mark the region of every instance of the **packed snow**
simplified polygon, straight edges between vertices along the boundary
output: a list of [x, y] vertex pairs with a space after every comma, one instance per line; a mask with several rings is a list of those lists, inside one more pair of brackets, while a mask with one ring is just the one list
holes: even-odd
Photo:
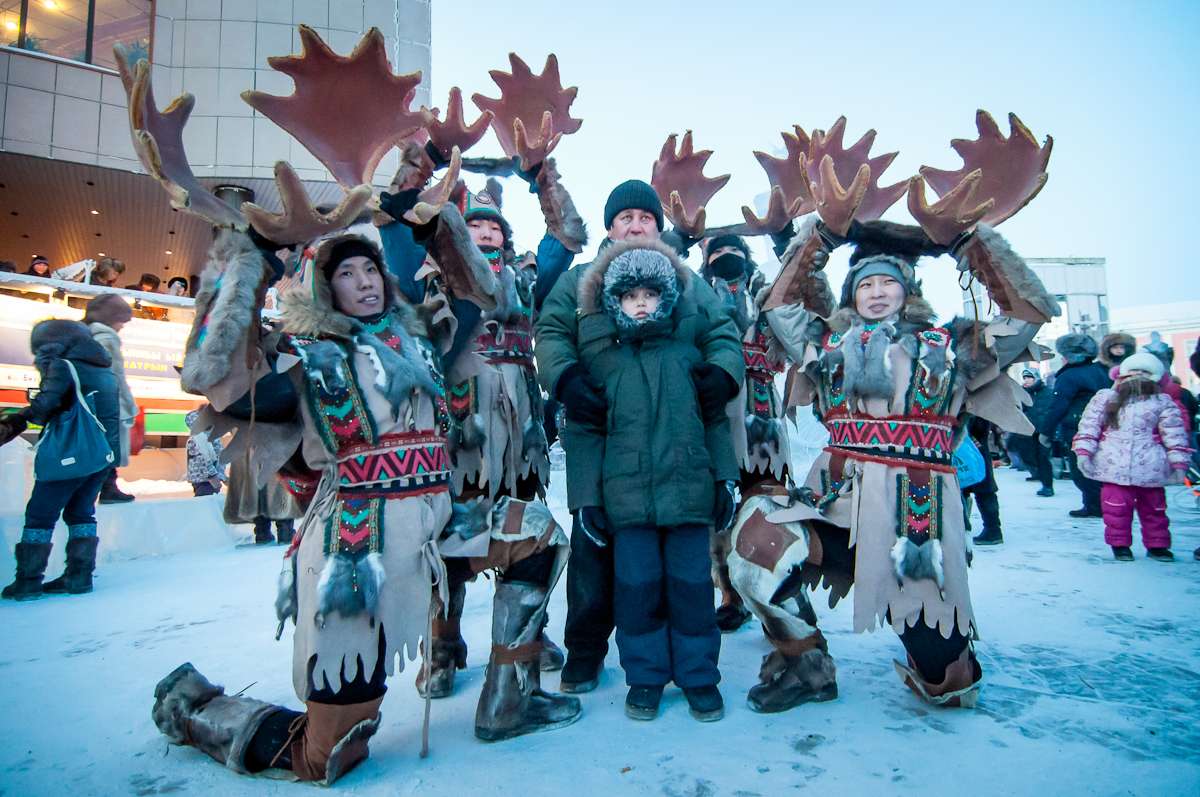
[[[460, 794], [659, 794], [677, 797], [775, 795], [808, 789], [828, 794], [1195, 794], [1200, 788], [1200, 565], [1190, 553], [1200, 542], [1200, 513], [1179, 488], [1169, 488], [1176, 563], [1153, 563], [1136, 544], [1137, 562], [1116, 563], [1103, 543], [1101, 522], [1068, 518], [1079, 497], [1069, 482], [1058, 482], [1056, 498], [1039, 499], [1020, 473], [999, 470], [1005, 545], [977, 549], [971, 576], [986, 680], [977, 710], [939, 710], [923, 704], [900, 683], [890, 664], [903, 650], [893, 633], [851, 634], [849, 602], [829, 611], [822, 596], [813, 599], [839, 670], [839, 699], [774, 715], [755, 715], [743, 703], [768, 646], [754, 622], [723, 638], [721, 661], [727, 715], [723, 721], [703, 725], [689, 717], [681, 692], [668, 688], [660, 718], [649, 723], [627, 720], [622, 709], [625, 690], [614, 647], [599, 690], [582, 696], [584, 714], [570, 727], [490, 745], [476, 741], [471, 730], [490, 642], [491, 584], [483, 578], [469, 588], [463, 627], [471, 652], [453, 697], [433, 703], [431, 756], [419, 759], [422, 704], [413, 687], [414, 665], [392, 679], [370, 758], [334, 786], [338, 792], [357, 795]], [[234, 774], [194, 749], [169, 745], [149, 718], [156, 681], [185, 660], [233, 692], [298, 708], [292, 689], [290, 634], [275, 642], [272, 602], [282, 549], [235, 546], [240, 532], [220, 532], [215, 501], [183, 499], [110, 507], [112, 533], [124, 532], [122, 518], [156, 527], [144, 540], [190, 536], [204, 543], [166, 545], [137, 557], [131, 549], [101, 559], [94, 594], [0, 605], [0, 739], [0, 795], [302, 794], [312, 787]], [[550, 634], [561, 642], [566, 590], [560, 582], [552, 602]], [[561, 521], [567, 521], [559, 473], [550, 500]], [[559, 675], [547, 674], [543, 684], [554, 689]], [[169, 517], [156, 523], [156, 502]]]

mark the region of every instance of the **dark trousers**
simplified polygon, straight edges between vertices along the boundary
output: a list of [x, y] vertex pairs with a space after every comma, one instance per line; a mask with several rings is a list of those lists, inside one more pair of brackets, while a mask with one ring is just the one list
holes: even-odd
[[1053, 474], [1050, 456], [1050, 449], [1033, 438], [1030, 450], [1032, 458], [1031, 469], [1031, 474], [1037, 476], [1044, 488], [1053, 489]]
[[96, 502], [109, 471], [106, 469], [95, 474], [74, 479], [49, 481], [37, 480], [26, 508], [25, 527], [31, 529], [53, 529], [60, 516], [68, 526], [95, 523], [95, 512]]
[[595, 545], [579, 527], [578, 518], [573, 516], [570, 560], [566, 571], [567, 589], [567, 614], [565, 622], [564, 641], [569, 657], [602, 661], [608, 651], [608, 640], [615, 626], [613, 604], [614, 583], [613, 546], [601, 548]]
[[1079, 471], [1077, 457], [1074, 451], [1070, 451], [1066, 456], [1070, 475], [1072, 481], [1082, 494], [1083, 508], [1099, 514], [1101, 510], [1100, 495], [1101, 483], [1088, 478]]
[[670, 680], [682, 688], [710, 686], [719, 682], [718, 661], [721, 637], [716, 621], [709, 551], [709, 528], [700, 524], [671, 527], [632, 527], [619, 529], [613, 535], [615, 583], [614, 606], [620, 659], [628, 685], [665, 686]]

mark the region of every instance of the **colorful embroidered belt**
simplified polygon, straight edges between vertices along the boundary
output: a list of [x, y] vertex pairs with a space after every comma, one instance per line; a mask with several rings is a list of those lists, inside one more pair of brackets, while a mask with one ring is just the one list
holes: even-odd
[[897, 460], [902, 463], [914, 461], [951, 468], [952, 444], [957, 419], [950, 417], [922, 418], [918, 419], [904, 416], [879, 419], [826, 416], [824, 420], [830, 435], [830, 447], [843, 452], [853, 458], [868, 459]]
[[489, 329], [474, 340], [475, 351], [490, 364], [513, 363], [529, 368], [534, 368], [533, 340], [532, 331], [526, 318], [514, 326], [502, 326]]
[[340, 494], [368, 497], [394, 497], [412, 494], [447, 491], [450, 479], [451, 465], [445, 438], [432, 432], [419, 431], [382, 436], [376, 443], [350, 445], [339, 452], [337, 466], [337, 487]]
[[760, 382], [772, 382], [776, 374], [783, 372], [783, 365], [773, 366], [768, 359], [766, 346], [756, 342], [743, 342], [743, 351], [747, 378]]

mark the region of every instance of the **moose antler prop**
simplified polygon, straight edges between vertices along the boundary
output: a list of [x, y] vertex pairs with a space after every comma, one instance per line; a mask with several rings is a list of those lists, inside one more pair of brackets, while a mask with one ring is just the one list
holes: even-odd
[[663, 205], [664, 212], [677, 227], [692, 237], [701, 237], [705, 231], [705, 207], [712, 198], [731, 179], [729, 174], [711, 178], [704, 175], [704, 168], [714, 151], [710, 150], [694, 151], [692, 131], [687, 129], [677, 148], [678, 135], [672, 133], [663, 145], [659, 158], [653, 165], [651, 183]]
[[336, 181], [347, 188], [371, 182], [379, 162], [390, 149], [437, 121], [433, 113], [423, 108], [414, 111], [410, 108], [422, 76], [419, 71], [398, 76], [391, 71], [382, 34], [375, 27], [365, 34], [349, 57], [335, 54], [314, 30], [302, 24], [299, 28], [303, 54], [268, 58], [268, 65], [296, 81], [293, 95], [277, 96], [258, 91], [242, 92], [242, 99], [293, 136], [328, 169]]
[[523, 169], [528, 169], [544, 160], [557, 145], [562, 136], [576, 132], [581, 128], [582, 120], [570, 117], [570, 110], [578, 91], [577, 86], [563, 89], [556, 55], [550, 54], [547, 58], [542, 73], [535, 76], [527, 64], [513, 52], [509, 56], [512, 71], [492, 70], [488, 73], [501, 91], [498, 100], [474, 93], [472, 100], [482, 111], [492, 113], [492, 127], [503, 151], [510, 158], [519, 158]]

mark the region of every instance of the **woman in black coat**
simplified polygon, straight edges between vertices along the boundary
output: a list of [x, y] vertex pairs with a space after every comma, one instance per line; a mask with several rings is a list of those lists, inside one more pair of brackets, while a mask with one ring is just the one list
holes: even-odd
[[[46, 592], [90, 593], [97, 546], [95, 504], [109, 468], [108, 464], [90, 475], [61, 480], [37, 480], [28, 503], [21, 541], [16, 546], [16, 579], [2, 591], [3, 598], [22, 600], [34, 599]], [[53, 318], [39, 323], [32, 330], [30, 344], [41, 379], [38, 392], [28, 406], [0, 421], [0, 444], [6, 443], [24, 431], [29, 422], [44, 426], [77, 402], [74, 380], [66, 361], [70, 361], [78, 375], [81, 390], [104, 429], [110, 450], [119, 451], [119, 418], [118, 387], [110, 369], [111, 359], [82, 323]], [[43, 585], [43, 577], [50, 553], [52, 532], [61, 515], [68, 528], [67, 559], [64, 575]]]

